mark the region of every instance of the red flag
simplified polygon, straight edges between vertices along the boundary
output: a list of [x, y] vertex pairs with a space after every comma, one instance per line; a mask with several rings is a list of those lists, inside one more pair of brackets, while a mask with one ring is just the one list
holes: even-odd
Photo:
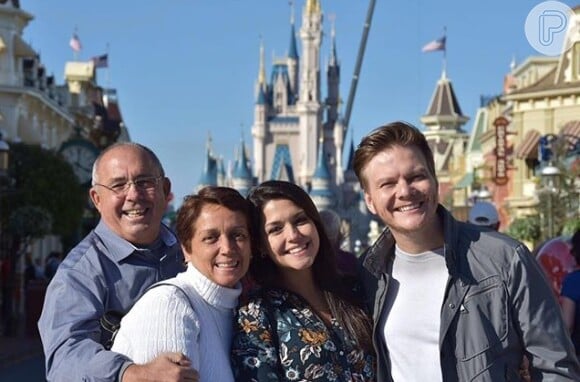
[[69, 42], [70, 47], [76, 52], [79, 52], [82, 48], [81, 42], [76, 33], [74, 33]]

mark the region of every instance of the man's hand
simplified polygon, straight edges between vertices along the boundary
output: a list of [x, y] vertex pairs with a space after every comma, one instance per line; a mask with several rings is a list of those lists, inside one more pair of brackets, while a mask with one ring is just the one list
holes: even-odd
[[128, 367], [123, 374], [122, 378], [122, 382], [134, 382], [138, 381], [159, 382], [199, 382], [199, 375], [197, 371], [191, 368], [191, 363], [189, 359], [181, 353], [163, 353], [148, 363], [141, 365], [134, 364]]

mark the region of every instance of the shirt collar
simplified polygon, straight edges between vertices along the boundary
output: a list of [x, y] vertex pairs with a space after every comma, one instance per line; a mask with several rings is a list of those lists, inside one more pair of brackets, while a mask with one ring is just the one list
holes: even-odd
[[[137, 249], [132, 243], [122, 238], [117, 234], [111, 230], [109, 226], [101, 219], [95, 229], [96, 234], [102, 239], [106, 246], [110, 257], [117, 262], [121, 261], [134, 253]], [[177, 239], [171, 230], [163, 224], [161, 224], [160, 235], [161, 239], [166, 247], [171, 247], [177, 243]]]

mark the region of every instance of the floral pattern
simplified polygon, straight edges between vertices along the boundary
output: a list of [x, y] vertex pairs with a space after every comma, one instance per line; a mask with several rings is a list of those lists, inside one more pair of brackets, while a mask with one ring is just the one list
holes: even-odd
[[367, 353], [356, 346], [336, 320], [332, 319], [330, 325], [326, 325], [300, 296], [284, 290], [270, 290], [260, 295], [254, 296], [238, 310], [232, 350], [232, 361], [235, 379], [241, 381], [375, 381], [374, 354]]

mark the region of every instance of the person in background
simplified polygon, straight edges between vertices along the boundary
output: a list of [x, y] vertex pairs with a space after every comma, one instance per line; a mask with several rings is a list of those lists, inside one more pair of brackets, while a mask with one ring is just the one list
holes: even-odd
[[186, 271], [153, 287], [144, 294], [124, 317], [111, 350], [127, 356], [137, 363], [146, 363], [165, 352], [181, 352], [190, 360], [193, 368], [198, 370], [200, 381], [233, 382], [230, 358], [232, 331], [232, 319], [242, 288], [240, 280], [247, 272], [251, 256], [252, 219], [250, 203], [235, 190], [227, 187], [205, 187], [195, 195], [186, 196], [177, 214], [176, 229], [188, 266]]
[[485, 201], [476, 201], [469, 211], [468, 222], [472, 224], [487, 228], [498, 231], [500, 225], [499, 216], [497, 210], [493, 204], [489, 202]]
[[358, 264], [356, 256], [352, 253], [344, 250], [341, 248], [341, 244], [344, 238], [341, 229], [341, 220], [339, 216], [335, 211], [329, 210], [322, 210], [320, 213], [320, 217], [329, 239], [337, 256], [336, 262], [338, 270], [345, 274], [356, 276]]
[[[561, 306], [565, 322], [568, 329], [571, 334], [571, 337], [574, 344], [577, 356], [580, 356], [580, 269], [577, 269], [566, 276], [563, 281], [561, 293]], [[580, 265], [580, 230], [577, 230], [571, 238], [571, 253], [574, 257], [578, 265]]]
[[109, 311], [127, 312], [139, 297], [155, 282], [172, 277], [183, 270], [183, 255], [175, 235], [160, 223], [167, 206], [171, 185], [157, 156], [148, 148], [136, 143], [127, 142], [115, 144], [102, 151], [93, 166], [92, 186], [89, 192], [91, 200], [101, 216], [99, 223], [65, 258], [48, 286], [41, 316], [38, 325], [45, 356], [47, 381], [118, 381], [122, 374], [124, 382], [139, 380], [183, 381], [196, 375], [188, 359], [181, 353], [166, 353], [144, 365], [137, 365], [128, 357], [105, 349], [105, 344], [110, 340], [100, 326], [100, 319]]
[[531, 380], [580, 381], [580, 369], [557, 302], [537, 262], [522, 243], [496, 231], [480, 229], [470, 224], [457, 221], [439, 202], [438, 185], [433, 156], [429, 144], [421, 131], [406, 122], [393, 122], [376, 129], [362, 139], [354, 154], [354, 168], [364, 193], [364, 200], [370, 212], [378, 216], [387, 228], [361, 258], [361, 279], [374, 320], [373, 339], [378, 358], [377, 381], [508, 381], [521, 379], [520, 368], [527, 355]]
[[62, 253], [58, 251], [51, 251], [47, 257], [45, 266], [44, 275], [48, 280], [51, 280], [55, 273], [62, 260]]
[[322, 224], [318, 211], [307, 193], [297, 185], [281, 181], [267, 181], [252, 190], [248, 198], [255, 205], [260, 249], [252, 260], [250, 271], [261, 289], [239, 308], [236, 319], [237, 323], [232, 348], [232, 360], [235, 379], [239, 381], [307, 380], [312, 381], [374, 381], [374, 355], [371, 342], [370, 320], [360, 305], [360, 298], [354, 291], [353, 279], [339, 276], [335, 263], [336, 255]]

